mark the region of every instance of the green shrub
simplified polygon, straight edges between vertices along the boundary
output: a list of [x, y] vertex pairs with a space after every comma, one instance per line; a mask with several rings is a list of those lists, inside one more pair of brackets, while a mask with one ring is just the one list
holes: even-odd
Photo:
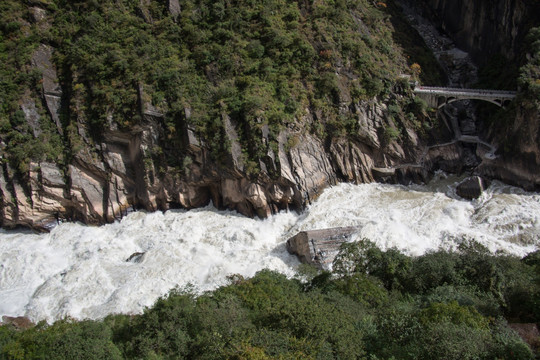
[[101, 322], [90, 321], [72, 322], [61, 321], [51, 326], [43, 326], [12, 334], [12, 340], [1, 347], [0, 354], [2, 358], [13, 359], [122, 359], [121, 352], [112, 341], [112, 331], [107, 325]]
[[431, 304], [420, 312], [419, 317], [420, 321], [424, 324], [433, 323], [437, 324], [444, 323], [451, 323], [457, 325], [464, 325], [473, 328], [487, 330], [489, 325], [488, 321], [473, 307], [469, 306], [461, 306], [455, 301], [447, 303], [433, 303]]
[[408, 286], [408, 292], [424, 293], [429, 290], [445, 285], [461, 285], [461, 279], [459, 273], [459, 265], [458, 260], [459, 258], [457, 254], [439, 250], [435, 252], [429, 252], [420, 257], [414, 259], [410, 284]]
[[445, 322], [441, 323], [436, 323], [424, 329], [423, 333], [416, 345], [419, 349], [419, 359], [472, 360], [486, 358], [492, 358], [488, 351], [488, 346], [491, 341], [489, 332], [484, 330], [462, 324], [456, 324], [452, 322]]
[[196, 306], [194, 297], [189, 294], [177, 294], [173, 292], [167, 299], [159, 299], [152, 308], [147, 310], [142, 316], [137, 317], [130, 323], [121, 323], [116, 326], [117, 330], [115, 334], [118, 340], [124, 343], [124, 353], [131, 358], [143, 358], [151, 355], [168, 356], [175, 354], [182, 356], [186, 356], [189, 352], [189, 345], [192, 339], [189, 330], [191, 325], [190, 322], [194, 316]]
[[374, 277], [369, 277], [362, 274], [353, 274], [353, 275], [340, 278], [334, 281], [336, 290], [345, 295], [349, 296], [357, 302], [363, 305], [376, 308], [381, 306], [388, 301], [388, 294], [381, 281]]
[[537, 110], [540, 106], [540, 82], [540, 27], [536, 27], [531, 29], [527, 37], [527, 41], [529, 42], [528, 51], [531, 55], [525, 65], [521, 67], [518, 82], [522, 89], [522, 93], [527, 101], [536, 104]]
[[345, 243], [341, 245], [340, 251], [334, 260], [332, 267], [334, 272], [340, 276], [351, 276], [355, 274], [364, 274], [371, 275], [381, 280], [384, 285], [388, 290], [401, 289], [408, 280], [409, 275], [411, 268], [411, 259], [396, 249], [390, 249], [383, 252], [372, 242], [366, 239], [363, 239], [357, 242]]
[[384, 136], [387, 142], [395, 141], [396, 140], [400, 137], [400, 133], [398, 129], [392, 126], [387, 125], [387, 126], [384, 127]]
[[497, 301], [492, 294], [480, 291], [476, 286], [466, 285], [445, 285], [433, 288], [428, 291], [424, 292], [420, 299], [422, 306], [426, 307], [433, 303], [447, 303], [455, 301], [462, 306], [472, 306], [482, 314], [486, 316], [498, 316], [502, 315], [502, 309]]

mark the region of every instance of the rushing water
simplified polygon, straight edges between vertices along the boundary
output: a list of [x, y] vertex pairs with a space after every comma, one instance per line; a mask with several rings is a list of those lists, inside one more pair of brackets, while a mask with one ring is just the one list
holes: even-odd
[[[75, 318], [100, 318], [112, 313], [138, 313], [175, 287], [183, 287], [190, 283], [201, 292], [226, 283], [226, 277], [231, 274], [250, 276], [260, 269], [270, 268], [292, 276], [299, 262], [285, 251], [285, 239], [302, 230], [353, 225], [361, 225], [361, 230], [353, 238], [370, 238], [383, 248], [396, 247], [409, 254], [418, 255], [431, 249], [455, 247], [463, 238], [475, 239], [494, 251], [503, 251], [521, 256], [536, 249], [540, 239], [540, 196], [495, 182], [480, 199], [470, 202], [457, 198], [454, 191], [457, 178], [441, 175], [428, 186], [399, 186], [376, 184], [355, 185], [343, 184], [327, 190], [303, 214], [281, 213], [264, 220], [251, 219], [226, 211], [218, 211], [210, 206], [197, 210], [131, 214], [119, 222], [101, 227], [90, 227], [74, 223], [66, 223], [57, 227], [49, 234], [38, 235], [27, 232], [4, 231], [0, 233], [0, 315], [27, 316], [33, 320], [51, 321], [68, 316]], [[145, 253], [136, 261], [126, 261], [133, 253]]]

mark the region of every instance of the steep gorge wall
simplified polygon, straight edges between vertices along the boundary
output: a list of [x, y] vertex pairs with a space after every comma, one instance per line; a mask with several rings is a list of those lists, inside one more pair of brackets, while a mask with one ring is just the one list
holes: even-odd
[[[420, 0], [424, 14], [447, 33], [462, 49], [470, 53], [479, 66], [485, 65], [496, 55], [503, 55], [511, 65], [521, 66], [531, 60], [532, 56], [526, 38], [531, 28], [540, 25], [540, 2], [525, 0], [477, 0], [473, 1], [459, 0]], [[476, 170], [480, 174], [536, 191], [540, 190], [540, 111], [539, 107], [540, 99], [531, 99], [521, 93], [509, 111], [487, 112], [492, 119], [480, 119], [484, 139], [499, 148], [496, 159], [485, 159]], [[502, 84], [507, 89], [510, 84]], [[509, 69], [501, 69], [501, 71], [512, 71]], [[509, 76], [518, 76], [513, 73]]]
[[89, 129], [84, 121], [78, 121], [75, 129], [65, 129], [59, 118], [65, 96], [52, 61], [54, 48], [43, 44], [35, 51], [33, 65], [42, 72], [42, 89], [40, 99], [27, 94], [21, 101], [26, 121], [30, 124], [40, 116], [38, 109], [42, 105], [60, 134], [75, 130], [80, 136], [81, 141], [68, 164], [48, 162], [31, 163], [27, 179], [21, 179], [8, 163], [4, 162], [0, 173], [1, 217], [3, 227], [24, 226], [46, 229], [60, 220], [80, 221], [91, 224], [99, 224], [119, 219], [131, 209], [164, 210], [177, 207], [192, 208], [204, 206], [211, 201], [216, 207], [236, 210], [244, 215], [264, 217], [283, 209], [301, 209], [312, 200], [325, 188], [340, 181], [363, 183], [386, 177], [407, 179], [407, 169], [382, 175], [376, 169], [414, 162], [420, 152], [419, 137], [410, 129], [404, 141], [414, 145], [406, 151], [399, 143], [385, 139], [384, 128], [390, 123], [386, 104], [377, 101], [353, 102], [344, 95], [342, 107], [348, 115], [354, 117], [359, 129], [354, 139], [333, 138], [327, 143], [300, 128], [313, 126], [317, 116], [308, 109], [302, 118], [298, 120], [294, 128], [284, 129], [279, 135], [277, 153], [270, 149], [260, 164], [261, 172], [256, 175], [249, 173], [246, 168], [243, 145], [239, 141], [237, 125], [226, 113], [222, 114], [225, 133], [230, 146], [228, 152], [222, 154], [220, 164], [214, 160], [205, 144], [209, 140], [200, 138], [192, 129], [185, 128], [186, 149], [178, 149], [177, 156], [187, 156], [190, 160], [182, 170], [159, 163], [150, 155], [153, 149], [168, 147], [163, 114], [149, 103], [143, 103], [141, 107], [142, 124], [127, 131], [119, 131], [113, 123], [104, 131], [101, 143], [97, 143], [88, 136]]
[[473, 1], [467, 0], [422, 0], [418, 3], [423, 4], [424, 14], [451, 36], [458, 46], [471, 54], [475, 61], [482, 65], [494, 55], [501, 54], [510, 59], [516, 60], [523, 49], [523, 40], [532, 26], [538, 22], [538, 15], [540, 11], [540, 2], [532, 0], [477, 0]]
[[527, 190], [540, 191], [540, 110], [536, 107], [525, 106], [518, 104], [513, 116], [506, 123], [503, 119], [500, 123], [494, 123], [487, 129], [486, 138], [499, 147], [498, 158], [483, 162], [477, 170], [479, 174], [492, 178], [499, 179], [508, 183], [520, 186]]
[[[137, 86], [140, 124], [122, 131], [112, 119], [106, 125], [100, 137], [93, 137], [83, 110], [85, 104], [73, 94], [72, 83], [62, 83], [53, 60], [56, 48], [42, 43], [33, 53], [31, 66], [41, 74], [39, 94], [26, 93], [19, 102], [27, 124], [36, 136], [41, 131], [39, 119], [46, 118], [68, 145], [69, 151], [60, 161], [31, 162], [26, 177], [15, 170], [10, 162], [3, 161], [0, 176], [0, 217], [3, 228], [21, 225], [45, 229], [60, 220], [73, 220], [91, 224], [101, 224], [119, 219], [132, 209], [157, 210], [200, 207], [212, 202], [216, 207], [232, 209], [246, 215], [264, 217], [283, 209], [301, 209], [316, 197], [324, 188], [341, 181], [364, 183], [374, 181], [404, 182], [427, 180], [429, 171], [436, 169], [459, 173], [463, 168], [463, 146], [458, 143], [442, 147], [428, 145], [447, 143], [453, 139], [452, 129], [442, 122], [431, 140], [425, 133], [425, 124], [415, 125], [406, 119], [404, 111], [395, 109], [400, 97], [407, 96], [399, 91], [392, 92], [385, 99], [353, 100], [345, 87], [340, 85], [352, 76], [342, 67], [336, 73], [339, 92], [336, 106], [343, 118], [352, 120], [355, 130], [352, 135], [316, 136], [313, 129], [325, 121], [323, 113], [308, 106], [293, 123], [280, 130], [276, 146], [270, 146], [269, 129], [261, 125], [261, 143], [267, 153], [258, 159], [257, 172], [252, 171], [247, 146], [241, 139], [242, 127], [224, 110], [221, 116], [224, 150], [217, 157], [209, 145], [212, 139], [206, 138], [187, 125], [192, 109], [186, 106], [180, 119], [181, 144], [169, 141], [165, 111], [152, 105], [142, 83]], [[172, 167], [166, 158], [184, 159]], [[67, 124], [63, 118], [67, 111], [74, 120]]]
[[[217, 60], [187, 78], [178, 66], [197, 63], [195, 58], [185, 58], [183, 64], [162, 58], [163, 81], [175, 80], [172, 89], [153, 80], [154, 76], [133, 76], [141, 68], [134, 68], [129, 81], [111, 69], [125, 70], [133, 55], [120, 40], [131, 41], [123, 32], [115, 33], [115, 42], [108, 43], [99, 37], [107, 34], [90, 32], [83, 41], [64, 18], [57, 23], [59, 10], [50, 4], [25, 4], [9, 1], [18, 12], [11, 27], [0, 28], [8, 34], [11, 45], [21, 44], [32, 31], [35, 44], [28, 46], [29, 58], [11, 65], [10, 75], [20, 71], [32, 81], [13, 96], [9, 112], [0, 118], [0, 220], [3, 227], [23, 226], [45, 229], [63, 220], [100, 224], [119, 219], [132, 209], [159, 210], [202, 207], [211, 202], [217, 207], [235, 210], [245, 215], [264, 217], [283, 209], [302, 209], [325, 188], [340, 181], [354, 182], [423, 180], [426, 174], [419, 164], [425, 142], [418, 133], [425, 127], [406, 116], [397, 103], [412, 101], [410, 90], [400, 89], [396, 78], [406, 67], [405, 58], [392, 45], [387, 16], [367, 2], [363, 2], [365, 19], [341, 4], [341, 16], [352, 21], [346, 33], [360, 50], [344, 57], [329, 43], [321, 44], [299, 31], [301, 16], [312, 16], [309, 4], [290, 13], [286, 20], [290, 25], [276, 44], [269, 37], [265, 45], [272, 50], [257, 64], [265, 49], [260, 42], [253, 42], [261, 52], [247, 52], [242, 59], [255, 70], [264, 65], [269, 72], [282, 70], [267, 68], [286, 46], [290, 29], [297, 29], [297, 39], [289, 46], [312, 54], [304, 63], [315, 76], [295, 82], [308, 94], [291, 120], [284, 121], [259, 118], [265, 105], [258, 100], [273, 101], [274, 97], [254, 97], [248, 120], [217, 97], [203, 100], [213, 102], [211, 106], [197, 108], [197, 97], [215, 88], [219, 75]], [[107, 18], [130, 19], [119, 28], [136, 24], [130, 31], [144, 33], [158, 18], [174, 30], [170, 35], [182, 31], [189, 35], [192, 28], [178, 25], [199, 21], [198, 5], [184, 13], [177, 1], [170, 1], [162, 14], [160, 4], [141, 1], [132, 13], [117, 12], [116, 2], [108, 1], [103, 9], [95, 2], [87, 5], [98, 12], [76, 5], [61, 13], [82, 24], [102, 21], [103, 26], [109, 26]], [[201, 79], [206, 90], [187, 99], [178, 88], [186, 80]], [[263, 82], [266, 73], [252, 76], [253, 90], [276, 89], [275, 85]], [[60, 25], [68, 35], [51, 39], [50, 28]], [[108, 44], [104, 54], [86, 49], [93, 40], [93, 47]], [[238, 91], [233, 77], [219, 89]], [[251, 15], [271, 20], [270, 14], [251, 9]], [[331, 15], [318, 14], [334, 20], [336, 7], [323, 5]], [[61, 47], [70, 36], [81, 41], [74, 46]], [[164, 92], [177, 91], [172, 99], [156, 92], [156, 86]], [[201, 117], [201, 109], [212, 110], [212, 117]], [[166, 50], [174, 53], [178, 44], [167, 44]], [[244, 41], [239, 41], [238, 50], [246, 52]], [[325, 36], [333, 36], [335, 27], [330, 26]], [[365, 95], [353, 98], [351, 88]], [[285, 91], [286, 102], [297, 98]], [[456, 164], [455, 153], [451, 153], [449, 163]], [[353, 67], [351, 59], [365, 65]], [[91, 77], [95, 71], [101, 71], [100, 78]], [[235, 35], [222, 29], [217, 34]], [[165, 43], [153, 43], [158, 50]], [[89, 59], [93, 59], [92, 67], [86, 67]], [[283, 25], [281, 19], [272, 31]], [[223, 39], [214, 39], [214, 46]]]

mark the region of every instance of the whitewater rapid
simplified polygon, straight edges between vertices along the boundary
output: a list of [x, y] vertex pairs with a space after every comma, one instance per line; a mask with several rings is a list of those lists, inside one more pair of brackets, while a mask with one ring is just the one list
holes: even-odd
[[[247, 218], [230, 211], [218, 211], [210, 205], [205, 208], [187, 211], [178, 210], [152, 213], [136, 212], [115, 223], [99, 227], [91, 227], [76, 223], [63, 223], [47, 234], [0, 230], [0, 315], [27, 316], [33, 321], [44, 320], [50, 322], [67, 317], [79, 319], [98, 319], [112, 313], [140, 313], [172, 289], [192, 286], [198, 291], [210, 290], [227, 283], [227, 276], [234, 274], [249, 276], [266, 267], [293, 277], [298, 264], [297, 259], [286, 252], [285, 243], [288, 238], [303, 230], [352, 225], [362, 227], [353, 239], [369, 238], [383, 249], [395, 247], [410, 255], [418, 255], [437, 248], [454, 248], [464, 239], [474, 239], [495, 252], [504, 252], [522, 256], [537, 249], [540, 241], [540, 195], [494, 182], [479, 200], [466, 201], [454, 195], [457, 178], [440, 174], [438, 178], [427, 186], [405, 186], [374, 184], [355, 185], [343, 184], [328, 189], [302, 214], [282, 212], [264, 220]], [[127, 261], [135, 253], [143, 253], [131, 260]]]

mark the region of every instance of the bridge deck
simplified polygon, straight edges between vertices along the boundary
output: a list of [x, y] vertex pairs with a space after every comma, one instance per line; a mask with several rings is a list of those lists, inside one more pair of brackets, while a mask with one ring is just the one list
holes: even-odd
[[438, 87], [416, 86], [413, 91], [417, 93], [434, 94], [450, 96], [459, 96], [472, 97], [470, 96], [480, 97], [503, 98], [508, 99], [513, 98], [517, 95], [515, 91], [496, 90], [482, 89], [451, 88], [442, 87]]

